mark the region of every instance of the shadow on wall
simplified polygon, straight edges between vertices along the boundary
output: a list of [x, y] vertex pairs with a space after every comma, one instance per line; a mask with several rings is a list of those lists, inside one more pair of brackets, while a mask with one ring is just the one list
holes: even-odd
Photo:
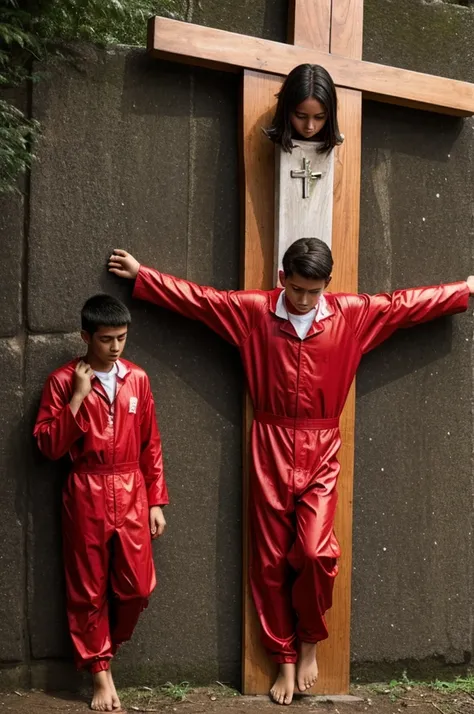
[[[369, 101], [364, 101], [364, 121], [363, 132], [364, 150], [369, 151], [375, 148], [388, 148], [395, 153], [431, 160], [435, 157], [441, 163], [449, 163], [448, 155], [452, 150], [465, 126], [464, 118], [392, 105]], [[376, 131], [366, 131], [367, 127], [376, 127]]]
[[409, 374], [416, 372], [429, 365], [435, 365], [436, 362], [452, 352], [453, 346], [453, 331], [452, 318], [447, 317], [432, 322], [399, 331], [383, 344], [364, 356], [361, 363], [363, 371], [363, 379], [357, 381], [357, 396], [364, 396]]
[[[54, 659], [72, 660], [72, 651], [67, 625], [64, 579], [62, 562], [61, 511], [62, 486], [69, 470], [69, 461], [65, 458], [58, 462], [49, 462], [40, 454], [31, 436], [39, 405], [39, 398], [44, 382], [51, 371], [81, 353], [81, 341], [79, 335], [49, 336], [31, 336], [28, 342], [26, 356], [26, 381], [29, 398], [24, 418], [24, 450], [27, 454], [29, 479], [29, 506], [30, 518], [28, 540], [28, 574], [29, 628], [31, 655], [33, 660]], [[71, 667], [71, 687], [79, 686], [80, 678], [75, 678]], [[53, 678], [50, 685], [57, 686], [57, 680]], [[46, 668], [46, 684], [50, 678]]]

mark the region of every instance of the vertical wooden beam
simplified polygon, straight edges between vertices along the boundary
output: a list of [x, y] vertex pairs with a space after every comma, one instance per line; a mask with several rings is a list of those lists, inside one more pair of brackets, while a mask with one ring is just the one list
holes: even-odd
[[326, 52], [330, 51], [331, 6], [331, 0], [290, 0], [289, 5], [289, 24], [288, 41], [289, 43]]
[[243, 222], [243, 254], [242, 289], [270, 289], [274, 287], [272, 274], [274, 245], [274, 144], [263, 134], [263, 129], [270, 125], [276, 102], [276, 95], [280, 89], [283, 77], [244, 69], [242, 88], [241, 117], [241, 170]]
[[[243, 287], [268, 289], [272, 286], [274, 199], [273, 191], [274, 173], [273, 145], [262, 134], [261, 127], [268, 124], [282, 78], [251, 71], [244, 71], [242, 127], [244, 250]], [[335, 526], [342, 549], [339, 577], [336, 582], [333, 607], [328, 616], [330, 638], [319, 646], [320, 677], [313, 693], [347, 693], [349, 687], [353, 468], [354, 460], [355, 389], [353, 385], [341, 422], [343, 445], [340, 452], [341, 474], [339, 481], [339, 503]], [[333, 291], [357, 291], [360, 184], [361, 116], [361, 91], [338, 89], [340, 127], [345, 136], [344, 144], [336, 150], [332, 244], [335, 261]], [[292, 0], [290, 4], [290, 40], [304, 46], [360, 58], [362, 49], [363, 0]], [[244, 535], [243, 693], [248, 694], [267, 694], [276, 670], [260, 644], [260, 629], [251, 597], [248, 576], [248, 556], [249, 538], [247, 516], [248, 490], [248, 472], [246, 468], [244, 479]], [[244, 409], [245, 433], [248, 437], [252, 416], [252, 406], [247, 396]], [[245, 453], [245, 465], [249, 461]]]
[[[338, 486], [339, 499], [335, 522], [335, 529], [341, 548], [340, 571], [335, 583], [333, 606], [327, 615], [329, 638], [318, 646], [319, 680], [312, 693], [325, 694], [347, 693], [349, 689], [350, 665], [351, 566], [352, 560], [352, 511], [353, 489], [355, 411], [355, 388], [353, 384], [341, 421], [342, 448], [339, 455], [341, 470]], [[334, 187], [332, 249], [335, 262], [335, 269], [331, 291], [357, 292], [360, 185], [361, 105], [361, 92], [338, 89], [338, 104], [340, 128], [345, 137], [344, 144], [336, 150]], [[363, 0], [331, 0], [329, 13], [330, 26], [324, 34], [329, 36], [329, 48], [307, 42], [320, 42], [320, 36], [315, 36], [315, 24], [321, 21], [322, 6], [308, 0], [296, 0], [295, 17], [295, 27], [300, 29], [301, 34], [295, 33], [293, 42], [345, 56], [360, 58], [362, 51]]]
[[[262, 128], [270, 124], [276, 101], [275, 96], [282, 84], [283, 77], [244, 70], [242, 95], [241, 126], [241, 171], [242, 223], [244, 234], [242, 289], [272, 289], [273, 283], [274, 241], [274, 146], [263, 134]], [[247, 447], [253, 414], [251, 401], [247, 393], [244, 405], [244, 476], [243, 499], [243, 636], [242, 659], [242, 690], [244, 694], [259, 694], [268, 692], [272, 673], [272, 666], [260, 642], [260, 627], [252, 600], [248, 575], [249, 530], [248, 515], [248, 503], [249, 457]]]
[[331, 54], [335, 54], [353, 59], [362, 59], [363, 33], [363, 10], [364, 0], [332, 0], [332, 13], [330, 46], [329, 50]]
[[[322, 694], [348, 693], [350, 674], [350, 625], [351, 603], [352, 547], [352, 511], [353, 495], [355, 408], [355, 385], [353, 384], [341, 418], [342, 446], [339, 453], [341, 468], [338, 484], [339, 498], [335, 521], [335, 531], [341, 546], [341, 557], [339, 563], [339, 571], [334, 590], [333, 606], [328, 615], [329, 639], [318, 646], [318, 660], [320, 667], [320, 676], [316, 691]], [[332, 248], [335, 264], [331, 290], [335, 292], [357, 292], [359, 216], [360, 170], [361, 92], [346, 90], [338, 93], [340, 126], [345, 136], [344, 144], [336, 150], [334, 191]]]
[[[352, 552], [352, 519], [355, 430], [355, 384], [353, 384], [341, 418], [342, 446], [339, 455], [341, 469], [338, 485], [339, 499], [335, 522], [335, 531], [341, 546], [340, 571], [335, 585], [333, 607], [328, 614], [329, 639], [319, 647], [319, 661], [322, 669], [317, 691], [321, 693], [345, 693], [349, 691], [350, 675], [350, 631]], [[335, 292], [357, 292], [358, 286], [359, 221], [360, 207], [362, 97], [361, 92], [338, 88], [338, 113], [340, 128], [344, 136], [344, 143], [336, 149], [334, 188], [332, 248], [335, 264], [331, 290]], [[331, 53], [357, 58], [362, 56], [363, 0], [332, 0]]]

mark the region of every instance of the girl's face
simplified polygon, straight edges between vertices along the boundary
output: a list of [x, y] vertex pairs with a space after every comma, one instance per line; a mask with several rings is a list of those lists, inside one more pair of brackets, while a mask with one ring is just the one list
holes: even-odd
[[294, 111], [290, 113], [290, 120], [294, 129], [298, 134], [306, 139], [309, 139], [317, 135], [322, 129], [327, 119], [327, 111], [320, 101], [312, 97], [310, 97], [297, 105]]

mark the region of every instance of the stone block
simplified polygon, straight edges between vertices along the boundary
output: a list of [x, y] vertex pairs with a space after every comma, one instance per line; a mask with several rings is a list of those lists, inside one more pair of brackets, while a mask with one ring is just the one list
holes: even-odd
[[2, 545], [0, 559], [0, 662], [20, 662], [25, 654], [25, 544], [27, 490], [25, 481], [26, 471], [23, 443], [24, 432], [23, 425], [23, 401], [22, 378], [23, 345], [18, 339], [0, 339], [0, 402], [2, 406], [0, 421], [0, 505], [1, 510], [0, 525], [0, 541]]
[[[471, 560], [472, 505], [465, 495], [472, 491], [472, 425], [471, 402], [472, 380], [472, 334], [470, 312], [401, 332], [363, 359], [357, 382], [352, 658], [357, 663], [424, 659], [441, 655], [447, 663], [462, 663], [471, 646], [469, 625], [472, 599], [468, 564]], [[362, 202], [360, 253], [360, 291], [373, 292], [466, 279], [471, 267], [472, 122], [461, 125], [454, 119], [367, 103], [364, 114]]]

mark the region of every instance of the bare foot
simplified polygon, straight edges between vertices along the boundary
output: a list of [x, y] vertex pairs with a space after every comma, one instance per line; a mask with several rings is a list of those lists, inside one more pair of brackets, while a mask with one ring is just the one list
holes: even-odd
[[296, 678], [298, 687], [301, 692], [303, 692], [309, 689], [316, 683], [318, 676], [318, 668], [316, 658], [316, 644], [302, 642], [300, 654], [297, 666], [297, 673]]
[[122, 709], [121, 705], [115, 686], [112, 674], [111, 666], [109, 669], [107, 672], [109, 681], [109, 685], [111, 690], [112, 696], [112, 705], [114, 711], [119, 711]]
[[109, 676], [107, 671], [101, 671], [92, 675], [93, 685], [93, 698], [90, 706], [92, 710], [102, 712], [113, 711], [112, 697], [112, 693], [109, 682]]
[[270, 692], [270, 695], [274, 702], [283, 705], [288, 705], [292, 702], [295, 684], [295, 673], [296, 669], [295, 664], [289, 663], [280, 664], [280, 670], [277, 678]]

